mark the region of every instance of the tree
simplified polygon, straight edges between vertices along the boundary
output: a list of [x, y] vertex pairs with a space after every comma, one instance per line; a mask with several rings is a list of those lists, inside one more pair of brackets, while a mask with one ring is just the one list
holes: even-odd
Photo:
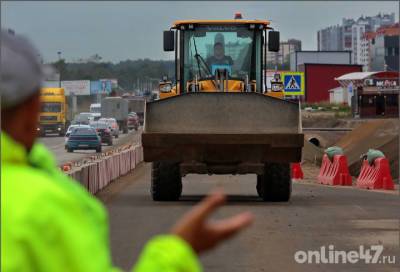
[[115, 64], [108, 62], [99, 62], [97, 63], [92, 61], [83, 63], [65, 63], [65, 60], [61, 60], [53, 63], [54, 67], [62, 73], [62, 80], [97, 80], [103, 78], [116, 78], [121, 87], [127, 90], [131, 90], [138, 80], [143, 83], [149, 80], [149, 78], [153, 80], [157, 78], [161, 80], [163, 76], [167, 75], [169, 78], [173, 78], [174, 72], [174, 61], [168, 61], [144, 59], [140, 59], [136, 60], [126, 60]]

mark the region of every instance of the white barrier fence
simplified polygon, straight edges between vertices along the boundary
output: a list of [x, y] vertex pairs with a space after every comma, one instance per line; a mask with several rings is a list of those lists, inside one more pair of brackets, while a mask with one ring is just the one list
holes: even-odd
[[89, 191], [94, 195], [113, 181], [135, 169], [136, 165], [143, 161], [143, 149], [141, 145], [136, 145], [124, 150], [104, 156], [96, 160], [65, 173], [77, 181]]

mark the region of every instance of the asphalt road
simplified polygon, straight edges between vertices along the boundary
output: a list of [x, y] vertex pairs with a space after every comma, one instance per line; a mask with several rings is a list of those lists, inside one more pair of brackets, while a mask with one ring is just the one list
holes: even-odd
[[[72, 153], [68, 153], [65, 149], [65, 137], [53, 136], [48, 136], [39, 138], [39, 141], [43, 143], [52, 151], [56, 158], [58, 164], [60, 165], [64, 163], [73, 161], [77, 161], [89, 156], [96, 154], [95, 150], [77, 150]], [[106, 151], [119, 145], [124, 144], [128, 142], [138, 142], [138, 136], [141, 132], [141, 128], [137, 131], [132, 130], [127, 134], [120, 133], [118, 138], [113, 138], [113, 146], [108, 146], [105, 144], [103, 144], [102, 151]]]
[[[183, 195], [180, 202], [153, 202], [149, 194], [150, 164], [141, 164], [130, 174], [117, 180], [98, 195], [109, 211], [112, 255], [115, 264], [127, 270], [132, 266], [144, 244], [151, 236], [168, 231], [175, 221], [187, 211], [215, 186], [223, 187], [228, 196], [228, 204], [215, 214], [216, 218], [229, 216], [242, 211], [251, 211], [256, 217], [254, 224], [238, 236], [200, 258], [205, 271], [369, 271], [399, 271], [400, 263], [399, 247], [400, 203], [398, 193], [387, 193], [366, 191], [352, 188], [334, 187], [303, 183], [294, 183], [292, 199], [289, 203], [263, 203], [256, 195], [255, 185], [256, 179], [254, 175], [238, 176], [221, 176], [191, 175], [184, 178]], [[367, 249], [372, 245], [383, 245], [383, 255], [395, 257], [396, 264], [365, 264], [363, 259], [354, 264], [302, 264], [296, 263], [294, 256], [297, 251], [320, 251], [320, 247], [333, 245], [333, 250], [359, 251], [361, 244]], [[371, 250], [371, 256], [376, 252]]]

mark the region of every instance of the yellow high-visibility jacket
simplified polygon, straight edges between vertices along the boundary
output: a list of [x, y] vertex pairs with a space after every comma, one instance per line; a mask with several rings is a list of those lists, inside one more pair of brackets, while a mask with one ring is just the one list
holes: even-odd
[[[109, 243], [109, 234], [107, 214], [102, 204], [79, 184], [68, 177], [59, 170], [52, 155], [42, 144], [36, 143], [28, 154], [24, 147], [2, 132], [1, 137], [1, 272], [26, 272], [30, 271], [45, 272], [86, 272], [119, 271], [111, 262]], [[160, 235], [149, 241], [132, 271], [143, 272], [154, 271], [181, 272], [202, 271], [197, 257], [190, 246], [177, 236], [169, 235]]]

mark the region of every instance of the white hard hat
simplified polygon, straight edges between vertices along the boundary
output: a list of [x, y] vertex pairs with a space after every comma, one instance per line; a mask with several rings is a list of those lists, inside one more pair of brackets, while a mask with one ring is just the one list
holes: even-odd
[[214, 40], [214, 44], [218, 43], [222, 43], [220, 44], [225, 45], [224, 36], [222, 33], [217, 33], [215, 36]]
[[22, 36], [14, 34], [13, 31], [1, 29], [1, 35], [0, 76], [1, 109], [3, 109], [15, 106], [20, 104], [34, 94], [39, 91], [40, 88], [45, 75], [52, 72], [50, 70], [46, 71], [43, 68], [39, 60], [39, 54], [35, 47], [31, 44], [29, 40]]

